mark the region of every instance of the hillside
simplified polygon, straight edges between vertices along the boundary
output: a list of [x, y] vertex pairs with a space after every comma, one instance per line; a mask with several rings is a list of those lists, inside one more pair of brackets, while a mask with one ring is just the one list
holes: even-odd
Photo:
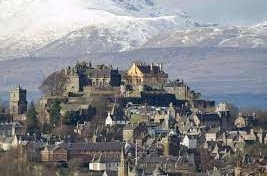
[[183, 31], [175, 31], [167, 33], [154, 37], [144, 44], [144, 47], [204, 47], [224, 47], [247, 48], [267, 48], [267, 21], [256, 25], [245, 27], [218, 27], [220, 26], [215, 27], [197, 28], [189, 30]]
[[[100, 51], [121, 51], [135, 48], [140, 46], [150, 38], [156, 35], [160, 32], [165, 32], [174, 29], [183, 29], [193, 27], [199, 24], [194, 21], [184, 12], [176, 10], [174, 11], [160, 6], [156, 4], [151, 0], [130, 1], [116, 0], [24, 0], [12, 0], [8, 1], [0, 1], [0, 44], [1, 42], [0, 51], [1, 55], [0, 60], [4, 60], [31, 55], [33, 51], [40, 49], [43, 54], [47, 52], [62, 52], [66, 50], [70, 47], [79, 48], [81, 44], [86, 44], [84, 52], [90, 52], [96, 48], [87, 48], [95, 44], [91, 41], [97, 40], [108, 48], [99, 45]], [[108, 46], [114, 42], [116, 46]]]

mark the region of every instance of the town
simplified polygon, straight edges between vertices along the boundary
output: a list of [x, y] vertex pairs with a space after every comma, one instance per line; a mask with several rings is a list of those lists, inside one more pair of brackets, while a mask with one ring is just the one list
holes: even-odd
[[94, 65], [90, 62], [80, 61], [74, 65], [52, 74], [46, 78], [40, 88], [46, 94], [37, 102], [27, 102], [27, 91], [19, 85], [10, 90], [9, 108], [0, 108], [0, 164], [0, 175], [50, 175], [143, 176], [214, 175], [212, 176], [227, 175], [239, 176], [244, 175], [267, 175], [267, 128], [256, 112], [241, 113], [238, 109], [229, 103], [203, 99], [201, 93], [192, 90], [181, 77], [171, 81], [162, 63], [153, 63], [133, 62], [128, 70], [120, 70], [112, 65]]

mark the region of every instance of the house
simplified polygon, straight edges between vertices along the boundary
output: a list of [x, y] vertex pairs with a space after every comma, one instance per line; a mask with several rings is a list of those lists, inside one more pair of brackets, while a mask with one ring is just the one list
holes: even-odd
[[238, 116], [234, 121], [234, 124], [236, 128], [236, 129], [241, 130], [247, 130], [253, 127], [253, 124], [256, 117], [255, 113], [252, 115], [242, 115], [240, 112]]
[[128, 124], [129, 124], [130, 121], [128, 120], [126, 116], [122, 116], [122, 117], [111, 115], [111, 114], [109, 111], [106, 119], [105, 122], [106, 127], [107, 126], [111, 126], [120, 125], [124, 125], [124, 126]]
[[96, 155], [95, 155], [91, 162], [89, 164], [89, 170], [94, 171], [117, 171], [120, 161], [120, 158], [118, 157], [104, 157], [100, 154], [98, 158]]
[[220, 131], [220, 128], [219, 127], [216, 127], [212, 128], [206, 131], [205, 135], [206, 141], [217, 141], [218, 136]]
[[196, 115], [200, 121], [200, 125], [203, 127], [217, 127], [221, 125], [221, 119], [218, 113], [197, 113]]
[[120, 106], [116, 103], [114, 103], [110, 112], [108, 112], [107, 119], [106, 117], [105, 124], [106, 126], [110, 126], [121, 125], [125, 126], [125, 125], [129, 124], [130, 121], [128, 119], [124, 114], [123, 109], [119, 107]]
[[[46, 162], [68, 162], [70, 159], [79, 157], [83, 162], [92, 162], [96, 161], [94, 158], [101, 155], [102, 159], [109, 158], [117, 158], [120, 156], [120, 152], [122, 147], [126, 147], [126, 144], [127, 144], [128, 149], [131, 148], [131, 150], [126, 150], [129, 151], [134, 151], [128, 156], [134, 156], [135, 152], [135, 145], [128, 143], [124, 144], [125, 143], [117, 142], [76, 142], [74, 143], [68, 142], [66, 143], [61, 143], [54, 145], [50, 146], [46, 146], [41, 152], [41, 161]], [[137, 146], [138, 155], [142, 155], [146, 151], [141, 147]]]
[[14, 136], [6, 137], [1, 139], [0, 137], [0, 148], [1, 148], [5, 151], [12, 149], [10, 148], [15, 148], [17, 147], [19, 142], [16, 135]]
[[40, 151], [45, 148], [45, 143], [41, 141], [28, 141], [19, 139], [19, 146], [22, 152], [29, 162], [30, 161], [40, 161], [41, 157], [40, 159]]
[[181, 142], [181, 146], [182, 145], [188, 148], [189, 149], [196, 149], [198, 146], [198, 136], [194, 135], [185, 135]]
[[68, 160], [68, 150], [64, 147], [60, 145], [56, 145], [54, 146], [47, 146], [40, 152], [41, 154], [41, 161], [46, 162], [67, 162]]
[[123, 141], [130, 141], [134, 142], [138, 134], [137, 135], [138, 128], [137, 126], [132, 124], [129, 124], [123, 128]]
[[11, 149], [13, 147], [17, 147], [19, 141], [17, 135], [21, 135], [23, 132], [22, 128], [18, 123], [12, 122], [13, 123], [1, 124], [0, 125], [0, 148], [1, 148], [6, 151], [7, 150]]
[[189, 118], [186, 116], [180, 116], [177, 118], [177, 122], [176, 127], [178, 127], [179, 132], [182, 134], [187, 134], [188, 131], [191, 126], [191, 122]]

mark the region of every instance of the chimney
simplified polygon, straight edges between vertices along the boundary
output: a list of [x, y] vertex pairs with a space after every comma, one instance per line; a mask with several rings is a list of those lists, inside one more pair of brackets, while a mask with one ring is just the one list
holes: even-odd
[[151, 72], [153, 72], [153, 64], [152, 62], [150, 68]]
[[159, 66], [159, 71], [162, 71], [162, 63], [160, 63]]
[[253, 135], [254, 133], [254, 131], [252, 127], [250, 130], [250, 134]]

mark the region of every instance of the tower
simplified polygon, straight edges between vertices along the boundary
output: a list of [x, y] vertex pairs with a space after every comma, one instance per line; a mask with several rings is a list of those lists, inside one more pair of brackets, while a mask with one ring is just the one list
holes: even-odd
[[16, 88], [11, 90], [10, 93], [10, 114], [17, 115], [23, 114], [26, 110], [27, 112], [27, 106], [26, 93], [26, 89], [22, 89], [19, 84]]
[[127, 161], [125, 155], [125, 151], [124, 147], [122, 147], [121, 152], [120, 165], [119, 163], [118, 170], [118, 176], [128, 176], [128, 166]]
[[72, 92], [76, 93], [80, 91], [82, 86], [81, 87], [81, 82], [79, 74], [77, 73], [78, 71], [76, 67], [74, 68], [69, 68], [69, 71], [67, 73], [67, 80], [66, 91], [68, 92]]
[[169, 156], [170, 154], [170, 140], [168, 134], [166, 137], [162, 139], [162, 141], [164, 148], [163, 146], [164, 150], [164, 155]]

